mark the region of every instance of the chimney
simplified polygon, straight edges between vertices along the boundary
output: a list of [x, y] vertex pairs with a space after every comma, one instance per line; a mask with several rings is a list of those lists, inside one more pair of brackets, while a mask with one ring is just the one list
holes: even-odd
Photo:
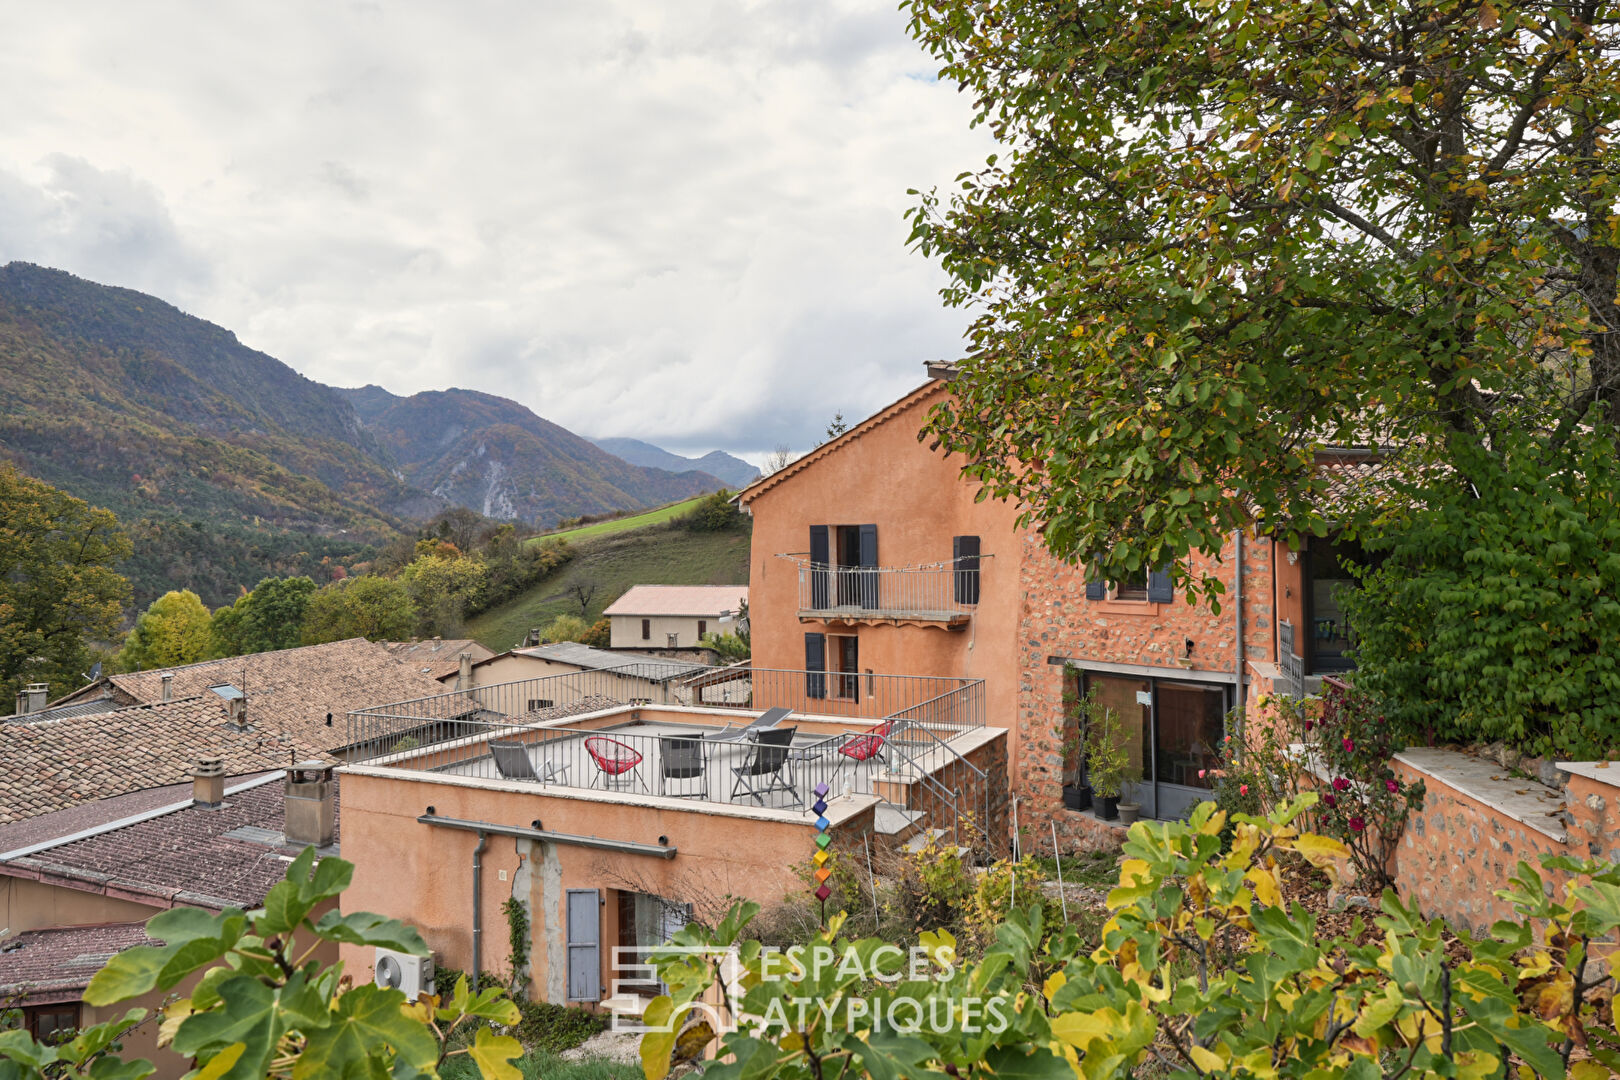
[[541, 628], [531, 628], [526, 636], [524, 640], [524, 647], [533, 647], [538, 646], [541, 642]]
[[198, 757], [193, 773], [194, 797], [194, 806], [206, 808], [217, 808], [222, 804], [224, 792], [224, 771], [222, 758], [215, 756]]
[[41, 711], [47, 706], [49, 695], [49, 688], [48, 683], [31, 683], [26, 685], [24, 690], [17, 693], [14, 713], [19, 716]]
[[314, 760], [297, 763], [288, 769], [284, 793], [284, 831], [287, 844], [297, 846], [313, 845], [318, 848], [330, 846], [335, 839], [335, 781], [333, 776], [334, 764], [325, 761]]
[[166, 672], [161, 675], [161, 702], [169, 702], [173, 700], [173, 676], [172, 672]]
[[463, 651], [459, 656], [459, 674], [456, 689], [461, 690], [471, 689], [472, 683], [472, 653]]
[[227, 700], [228, 723], [238, 728], [245, 728], [247, 724], [246, 713], [246, 702], [245, 698], [238, 697]]

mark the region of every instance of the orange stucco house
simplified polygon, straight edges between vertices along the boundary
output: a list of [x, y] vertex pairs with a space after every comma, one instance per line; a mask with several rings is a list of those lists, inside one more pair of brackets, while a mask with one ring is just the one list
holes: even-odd
[[[927, 383], [792, 464], [742, 490], [737, 501], [753, 518], [750, 613], [754, 662], [767, 666], [797, 665], [829, 671], [829, 684], [858, 689], [859, 674], [873, 669], [983, 679], [987, 724], [1007, 730], [1011, 788], [1025, 841], [1050, 846], [1051, 824], [1071, 844], [1104, 827], [1089, 813], [1065, 810], [1062, 799], [1064, 689], [1091, 690], [1122, 711], [1131, 732], [1130, 756], [1141, 777], [1127, 790], [1147, 816], [1178, 817], [1208, 793], [1209, 781], [1197, 774], [1213, 763], [1231, 712], [1272, 690], [1303, 692], [1320, 672], [1344, 670], [1347, 640], [1334, 596], [1349, 582], [1341, 561], [1355, 555], [1325, 543], [1296, 553], [1270, 538], [1234, 535], [1219, 560], [1194, 562], [1227, 580], [1227, 599], [1218, 614], [1175, 593], [1167, 574], [1151, 573], [1129, 582], [1088, 581], [1084, 570], [1052, 557], [1036, 530], [1017, 526], [1019, 507], [978, 496], [956, 461], [918, 438], [928, 412], [950, 394], [951, 367], [931, 364]], [[1348, 450], [1327, 464], [1355, 473], [1365, 458]]]

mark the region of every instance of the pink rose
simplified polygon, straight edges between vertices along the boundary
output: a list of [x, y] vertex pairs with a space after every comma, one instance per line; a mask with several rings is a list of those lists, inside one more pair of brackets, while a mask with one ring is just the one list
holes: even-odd
[[1353, 752], [1355, 747], [1354, 741], [1347, 737], [1343, 739], [1343, 747], [1346, 752]]
[[1200, 769], [1197, 774], [1199, 779], [1204, 779], [1206, 775], [1206, 770]]
[[1247, 784], [1241, 784], [1240, 787], [1240, 794], [1246, 796], [1249, 790]]
[[1339, 777], [1332, 780], [1332, 786], [1335, 790], [1340, 791], [1348, 790], [1351, 785], [1347, 778]]
[[1365, 822], [1360, 816], [1353, 816], [1348, 821], [1349, 827], [1354, 831], [1362, 831], [1365, 827]]
[[1395, 793], [1399, 791], [1399, 786], [1397, 782], [1391, 779], [1385, 781], [1385, 785], [1388, 792]]

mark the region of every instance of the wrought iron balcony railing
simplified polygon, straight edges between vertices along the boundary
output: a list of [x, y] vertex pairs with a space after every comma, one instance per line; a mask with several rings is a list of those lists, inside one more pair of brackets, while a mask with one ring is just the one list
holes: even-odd
[[983, 556], [924, 565], [897, 567], [833, 565], [792, 557], [798, 566], [799, 617], [828, 621], [879, 621], [914, 622], [959, 626], [967, 623], [980, 600]]

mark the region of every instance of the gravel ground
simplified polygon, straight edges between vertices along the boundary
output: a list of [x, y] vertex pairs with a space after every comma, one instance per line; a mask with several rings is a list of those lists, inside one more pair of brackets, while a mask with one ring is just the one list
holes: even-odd
[[593, 1035], [578, 1047], [563, 1052], [559, 1055], [563, 1060], [577, 1061], [605, 1059], [624, 1064], [640, 1064], [639, 1052], [640, 1038], [638, 1034], [606, 1030]]

